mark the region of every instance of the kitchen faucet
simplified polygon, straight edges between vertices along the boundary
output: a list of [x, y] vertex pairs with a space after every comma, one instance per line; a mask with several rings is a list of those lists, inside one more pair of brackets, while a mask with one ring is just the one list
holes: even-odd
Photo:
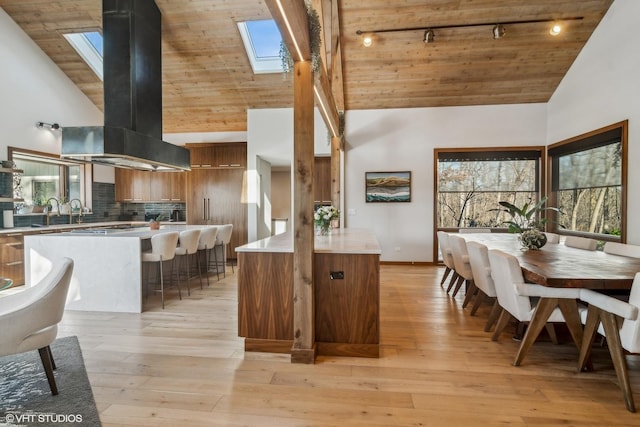
[[[57, 208], [57, 216], [60, 216], [60, 203], [58, 199], [54, 197], [50, 197], [45, 203], [45, 206], [49, 206], [49, 202], [52, 200], [56, 202]], [[48, 209], [47, 208], [46, 217], [46, 226], [50, 225], [50, 215], [52, 212]]]
[[72, 207], [73, 201], [77, 201], [79, 205], [78, 225], [82, 222], [83, 208], [81, 200], [77, 198], [76, 198], [69, 200], [69, 224], [72, 224], [73, 206]]

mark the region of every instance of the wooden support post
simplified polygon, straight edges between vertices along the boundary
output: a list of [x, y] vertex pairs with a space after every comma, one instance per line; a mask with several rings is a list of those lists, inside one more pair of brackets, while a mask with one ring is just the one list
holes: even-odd
[[340, 210], [340, 156], [341, 152], [340, 147], [341, 137], [332, 137], [331, 140], [331, 195], [332, 205]]
[[314, 291], [313, 285], [314, 229], [313, 215], [314, 201], [314, 107], [313, 73], [310, 61], [296, 61], [294, 65], [294, 151], [293, 167], [294, 181], [293, 195], [294, 235], [293, 319], [294, 333], [291, 359], [291, 363], [314, 363], [316, 350], [315, 342]]

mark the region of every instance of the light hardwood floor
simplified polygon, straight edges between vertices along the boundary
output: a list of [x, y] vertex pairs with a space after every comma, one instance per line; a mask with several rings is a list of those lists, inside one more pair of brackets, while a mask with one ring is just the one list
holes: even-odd
[[[576, 373], [578, 351], [569, 339], [556, 346], [544, 339], [536, 343], [520, 368], [511, 366], [519, 344], [511, 338], [512, 327], [495, 343], [483, 329], [490, 307], [482, 307], [474, 318], [469, 315], [470, 307], [462, 309], [463, 292], [454, 300], [438, 284], [444, 268], [417, 266], [381, 266], [381, 355], [380, 359], [320, 357], [315, 365], [291, 364], [286, 356], [261, 353], [243, 353], [243, 340], [237, 337], [236, 276], [231, 274], [201, 291], [198, 286], [180, 302], [176, 292], [169, 291], [165, 310], [160, 310], [159, 296], [150, 296], [143, 315], [76, 312], [66, 312], [58, 336], [78, 335], [103, 426], [207, 426], [224, 425], [273, 426], [489, 426], [496, 425], [526, 426], [573, 425], [604, 426], [640, 425], [640, 414], [627, 413], [606, 348], [596, 348], [593, 353], [595, 373]], [[640, 393], [640, 357], [627, 356], [637, 404]]]

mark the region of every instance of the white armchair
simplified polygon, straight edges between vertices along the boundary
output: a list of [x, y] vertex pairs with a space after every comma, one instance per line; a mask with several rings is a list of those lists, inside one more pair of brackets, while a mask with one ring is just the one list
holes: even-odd
[[[640, 303], [640, 273], [636, 273], [628, 303], [606, 295], [587, 289], [580, 289], [580, 299], [589, 304], [587, 315], [581, 315], [585, 324], [584, 335], [578, 365], [579, 372], [583, 370], [588, 362], [592, 345], [596, 332], [606, 336], [609, 350], [618, 379], [619, 385], [623, 392], [626, 406], [630, 412], [636, 412], [623, 348], [632, 353], [640, 353], [640, 321], [638, 314]], [[616, 315], [624, 320], [619, 328]]]
[[49, 346], [55, 339], [57, 335], [57, 325], [62, 319], [68, 290], [73, 268], [73, 259], [63, 258], [54, 263], [52, 269], [39, 283], [20, 292], [6, 296], [0, 297], [0, 322], [3, 326], [0, 330], [0, 356], [22, 353], [38, 349], [43, 366], [53, 395], [59, 394], [53, 373], [55, 365]]

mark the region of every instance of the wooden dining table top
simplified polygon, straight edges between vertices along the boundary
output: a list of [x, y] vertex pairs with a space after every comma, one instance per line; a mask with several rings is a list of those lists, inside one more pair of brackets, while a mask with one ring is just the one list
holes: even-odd
[[547, 244], [539, 250], [524, 250], [517, 239], [517, 235], [504, 233], [464, 233], [459, 235], [469, 241], [477, 241], [485, 245], [490, 249], [497, 249], [517, 257], [522, 269], [525, 280], [529, 282], [552, 287], [586, 288], [598, 290], [630, 290], [636, 273], [640, 271], [640, 259], [610, 254], [599, 251], [592, 251], [568, 247], [563, 244]]

